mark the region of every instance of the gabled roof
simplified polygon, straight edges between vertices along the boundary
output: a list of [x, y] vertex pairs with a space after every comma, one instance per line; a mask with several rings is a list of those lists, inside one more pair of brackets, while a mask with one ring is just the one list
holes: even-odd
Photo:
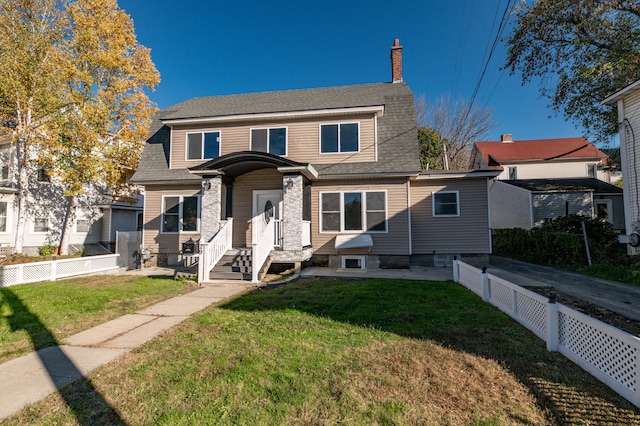
[[612, 104], [637, 91], [640, 90], [640, 80], [638, 80], [605, 98], [601, 103], [605, 105]]
[[170, 141], [170, 128], [163, 121], [190, 119], [220, 118], [256, 114], [330, 110], [350, 108], [382, 107], [377, 123], [377, 162], [321, 164], [311, 164], [321, 176], [377, 174], [391, 173], [413, 175], [421, 170], [413, 94], [405, 83], [377, 83], [359, 85], [245, 94], [196, 98], [169, 107], [159, 112], [153, 124], [137, 170], [130, 182], [138, 184], [166, 182], [176, 183], [200, 180], [198, 176], [185, 169], [169, 169]]
[[557, 178], [555, 179], [532, 179], [510, 180], [501, 180], [500, 182], [522, 188], [534, 192], [563, 192], [586, 191], [592, 191], [597, 194], [618, 194], [622, 195], [623, 190], [620, 188], [608, 183], [595, 178]]
[[485, 164], [489, 165], [502, 164], [516, 162], [530, 162], [539, 161], [589, 159], [598, 160], [607, 157], [606, 154], [597, 148], [583, 137], [577, 137], [573, 138], [563, 138], [536, 140], [524, 140], [509, 142], [492, 141], [486, 142], [476, 142], [475, 146], [482, 156]]

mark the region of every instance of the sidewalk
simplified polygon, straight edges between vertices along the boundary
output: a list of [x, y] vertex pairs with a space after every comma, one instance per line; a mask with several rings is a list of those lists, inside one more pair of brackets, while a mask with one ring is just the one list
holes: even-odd
[[169, 299], [129, 315], [124, 316], [69, 337], [64, 340], [65, 345], [48, 347], [12, 360], [0, 365], [0, 374], [4, 388], [11, 391], [3, 393], [4, 397], [0, 399], [0, 420], [4, 419], [26, 406], [43, 398], [49, 394], [86, 375], [95, 369], [110, 362], [121, 355], [150, 340], [162, 332], [185, 320], [191, 315], [215, 303], [247, 291], [252, 288], [245, 283], [227, 281], [208, 286], [180, 296]]

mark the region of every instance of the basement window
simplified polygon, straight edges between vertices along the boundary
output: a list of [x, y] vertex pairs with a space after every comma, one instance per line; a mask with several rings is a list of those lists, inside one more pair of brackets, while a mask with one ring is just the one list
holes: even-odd
[[342, 256], [342, 269], [361, 269], [361, 270], [365, 269], [365, 256]]

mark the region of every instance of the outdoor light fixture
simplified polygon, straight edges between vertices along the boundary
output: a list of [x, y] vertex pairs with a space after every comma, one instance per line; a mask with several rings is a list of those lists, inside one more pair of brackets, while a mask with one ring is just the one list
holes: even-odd
[[292, 189], [294, 184], [293, 180], [290, 177], [287, 182], [287, 189]]
[[207, 191], [211, 189], [211, 182], [209, 181], [203, 181], [202, 186], [203, 190]]

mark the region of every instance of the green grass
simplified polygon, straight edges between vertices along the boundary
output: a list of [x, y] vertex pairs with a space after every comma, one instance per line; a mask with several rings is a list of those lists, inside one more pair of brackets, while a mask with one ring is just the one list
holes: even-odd
[[61, 392], [33, 405], [6, 422], [10, 424], [122, 424], [199, 425], [314, 424], [385, 425], [398, 424], [455, 425], [640, 424], [640, 411], [559, 354], [546, 352], [544, 343], [506, 316], [457, 284], [392, 280], [301, 280], [285, 285], [252, 292], [198, 314], [162, 336], [96, 371], [88, 380], [76, 382]]
[[66, 280], [13, 286], [0, 289], [0, 362], [4, 362], [11, 358], [22, 355], [32, 350], [58, 344], [64, 338], [76, 333], [170, 297], [185, 293], [193, 289], [189, 284], [166, 277], [151, 278], [128, 275], [119, 276], [111, 275], [103, 275]]

